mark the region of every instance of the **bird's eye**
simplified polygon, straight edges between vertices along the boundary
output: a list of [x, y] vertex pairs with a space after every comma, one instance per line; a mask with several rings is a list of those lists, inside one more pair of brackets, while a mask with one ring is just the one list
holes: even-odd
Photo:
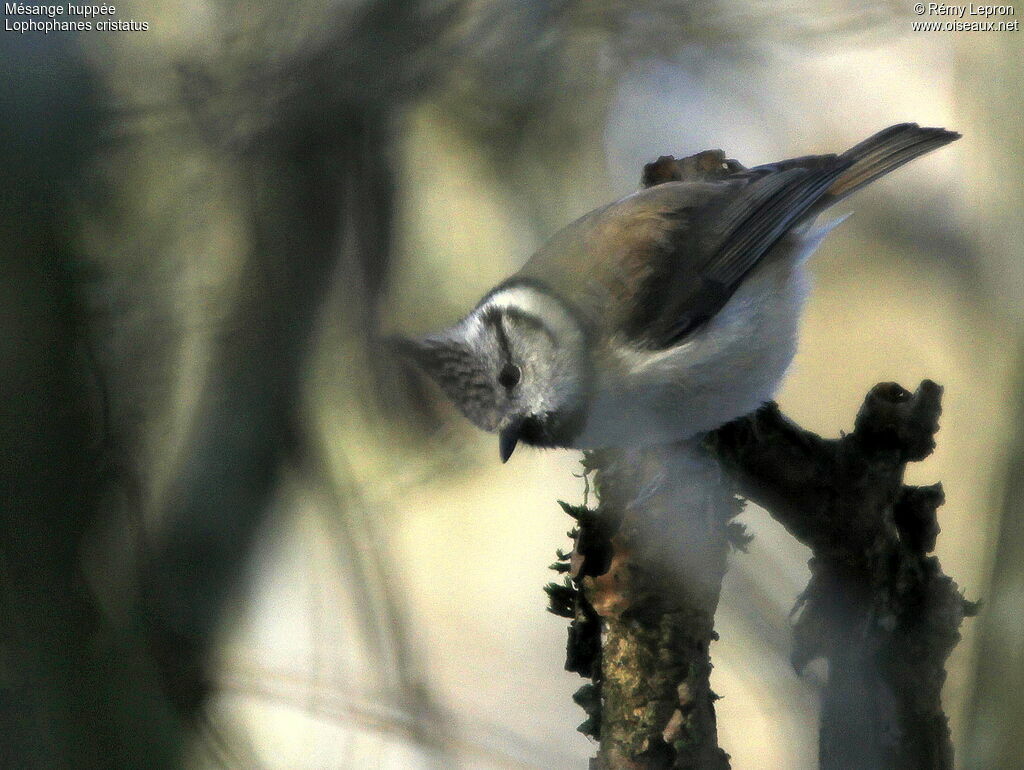
[[514, 388], [520, 382], [522, 374], [521, 368], [517, 365], [510, 363], [506, 363], [499, 374], [498, 381], [500, 385], [507, 389]]

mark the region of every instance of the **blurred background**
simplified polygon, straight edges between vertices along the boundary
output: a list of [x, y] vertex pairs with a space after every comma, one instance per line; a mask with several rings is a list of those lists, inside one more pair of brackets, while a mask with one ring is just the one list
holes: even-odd
[[[470, 0], [239, 2], [155, 0], [117, 7], [117, 18], [148, 22], [148, 32], [4, 33], [0, 38], [0, 266], [0, 393], [0, 767], [581, 768], [596, 748], [574, 729], [585, 717], [569, 698], [582, 681], [563, 671], [566, 622], [544, 611], [547, 568], [570, 523], [554, 501], [584, 498], [576, 453], [524, 451], [502, 467], [494, 438], [477, 433], [387, 352], [386, 334], [427, 332], [451, 323], [571, 218], [635, 189], [645, 161], [719, 147], [748, 166], [812, 152], [840, 151], [893, 122], [910, 121], [960, 130], [965, 138], [868, 188], [840, 207], [855, 212], [812, 259], [815, 282], [798, 356], [778, 401], [792, 419], [827, 436], [849, 429], [865, 392], [882, 379], [913, 387], [926, 376], [946, 386], [937, 452], [909, 473], [911, 483], [945, 483], [937, 556], [968, 597], [984, 601], [949, 662], [945, 700], [961, 767], [1017, 768], [1024, 729], [1024, 428], [1024, 336], [1023, 33], [913, 32], [910, 2], [809, 2]], [[808, 552], [752, 505], [742, 517], [755, 537], [748, 553], [732, 555], [712, 650], [721, 742], [737, 768], [814, 768], [819, 670], [797, 678], [789, 664], [789, 611], [806, 581]]]

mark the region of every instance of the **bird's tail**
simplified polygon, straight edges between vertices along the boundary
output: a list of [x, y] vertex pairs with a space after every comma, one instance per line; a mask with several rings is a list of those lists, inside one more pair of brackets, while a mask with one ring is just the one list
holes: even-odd
[[837, 160], [851, 163], [826, 190], [821, 200], [822, 208], [829, 206], [857, 190], [919, 156], [941, 147], [960, 138], [960, 134], [943, 128], [921, 127], [915, 123], [905, 123], [888, 127], [844, 152]]

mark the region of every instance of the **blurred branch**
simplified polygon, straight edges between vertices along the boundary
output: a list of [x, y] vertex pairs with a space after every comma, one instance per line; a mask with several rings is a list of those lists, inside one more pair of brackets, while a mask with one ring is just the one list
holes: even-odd
[[324, 497], [327, 508], [323, 521], [343, 552], [345, 574], [350, 585], [361, 599], [357, 607], [364, 648], [374, 650], [387, 686], [397, 697], [394, 707], [402, 712], [409, 738], [419, 745], [431, 750], [432, 756], [444, 757], [453, 737], [450, 728], [428, 690], [422, 664], [413, 651], [410, 641], [411, 631], [398, 587], [389, 577], [390, 548], [380, 511], [370, 509], [347, 468], [340, 473], [332, 467], [324, 437], [306, 427], [292, 447], [291, 459], [308, 483]]
[[[311, 681], [305, 674], [276, 669], [235, 664], [225, 671], [217, 683], [219, 691], [252, 700], [285, 705], [358, 733], [366, 733], [386, 740], [391, 739], [422, 748], [418, 766], [452, 768], [456, 755], [465, 763], [467, 754], [479, 759], [486, 768], [523, 770], [569, 766], [568, 756], [558, 755], [555, 760], [547, 747], [532, 743], [528, 737], [510, 732], [504, 724], [491, 724], [474, 716], [459, 715], [458, 719], [461, 729], [444, 736], [445, 746], [439, 747], [433, 742], [423, 740], [421, 715], [415, 713], [416, 704], [396, 704], [368, 697], [362, 692], [330, 679]], [[351, 762], [339, 767], [356, 767]]]
[[250, 176], [252, 229], [255, 241], [240, 282], [246, 287], [216, 343], [215, 366], [200, 397], [190, 444], [185, 450], [182, 468], [165, 496], [163, 527], [148, 562], [143, 565], [144, 620], [150, 627], [169, 690], [181, 707], [193, 708], [204, 700], [209, 683], [206, 669], [210, 649], [221, 627], [223, 611], [243, 570], [256, 531], [276, 489], [283, 448], [289, 440], [298, 409], [301, 379], [324, 288], [329, 284], [338, 242], [338, 160], [341, 146], [326, 142], [297, 151], [289, 147], [271, 147], [241, 163]]
[[935, 546], [938, 529], [935, 512], [943, 500], [941, 486], [912, 487], [901, 484], [906, 462], [923, 460], [933, 451], [940, 410], [941, 387], [925, 380], [914, 395], [893, 383], [878, 384], [868, 395], [858, 415], [853, 433], [836, 440], [825, 440], [788, 422], [773, 404], [708, 436], [707, 445], [737, 482], [740, 492], [766, 509], [813, 552], [811, 581], [799, 601], [793, 661], [798, 670], [819, 656], [830, 663], [821, 716], [819, 757], [823, 769], [953, 768], [953, 749], [941, 700], [946, 658], [959, 640], [959, 624], [976, 609], [962, 597], [953, 581], [943, 574], [937, 559], [927, 555]]
[[[143, 568], [140, 619], [151, 635], [169, 693], [190, 714], [204, 703], [212, 683], [211, 660], [225, 617], [245, 572], [252, 545], [276, 495], [284, 461], [305, 450], [303, 386], [317, 342], [326, 293], [335, 278], [344, 285], [362, 337], [376, 333], [377, 303], [389, 276], [395, 184], [392, 166], [393, 122], [405, 102], [431, 75], [420, 60], [434, 29], [448, 18], [448, 12], [435, 14], [423, 4], [384, 2], [367, 5], [354, 15], [341, 14], [315, 45], [304, 46], [299, 53], [270, 57], [252, 41], [243, 41], [209, 67], [179, 66], [183, 100], [213, 148], [229, 157], [242, 181], [252, 243], [237, 280], [242, 289], [212, 343], [212, 362], [195, 408], [191, 434], [181, 457], [181, 467], [162, 500], [162, 529]], [[263, 30], [273, 40], [278, 32], [271, 26]]]
[[7, 174], [0, 206], [0, 295], [4, 329], [0, 343], [0, 525], [0, 766], [22, 768], [175, 767], [188, 736], [183, 725], [161, 700], [155, 674], [139, 637], [116, 626], [103, 612], [82, 571], [82, 550], [89, 531], [105, 518], [110, 471], [96, 445], [101, 421], [91, 397], [91, 362], [86, 355], [91, 331], [76, 280], [81, 260], [67, 222], [72, 218], [66, 190], [75, 184], [89, 155], [105, 96], [92, 80], [77, 49], [66, 35], [7, 37], [0, 49], [0, 68], [12, 74], [0, 83], [0, 102], [8, 106], [0, 133], [0, 163]]

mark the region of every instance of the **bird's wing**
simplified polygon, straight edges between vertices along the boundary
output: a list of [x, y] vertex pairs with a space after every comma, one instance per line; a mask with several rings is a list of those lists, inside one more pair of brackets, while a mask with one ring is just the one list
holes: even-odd
[[[716, 181], [667, 183], [640, 193], [639, 197], [650, 196], [663, 221], [662, 235], [646, 245], [645, 257], [650, 261], [645, 280], [638, 284], [631, 303], [632, 311], [622, 328], [637, 345], [655, 350], [673, 347], [717, 313], [726, 303], [749, 272], [787, 232], [841, 198], [920, 155], [956, 139], [959, 135], [945, 130], [904, 124], [884, 130], [841, 155], [807, 156], [758, 167], [730, 172]], [[680, 203], [675, 207], [671, 203], [674, 196]]]
[[633, 312], [623, 329], [639, 346], [659, 350], [674, 346], [716, 314], [729, 299], [748, 273], [786, 232], [803, 219], [847, 166], [834, 161], [818, 167], [782, 167], [752, 170], [708, 187], [706, 197], [678, 210], [665, 212], [665, 236], [651, 246], [647, 257], [653, 262], [649, 277], [633, 297]]
[[679, 161], [667, 156], [644, 168], [643, 190], [586, 215], [553, 236], [505, 286], [525, 283], [552, 294], [578, 314], [584, 327], [605, 338], [625, 336], [631, 345], [653, 351], [674, 347], [713, 316], [726, 304], [749, 272], [787, 232], [845, 196], [912, 159], [959, 137], [956, 133], [904, 123], [882, 131], [840, 155], [806, 156], [748, 169], [718, 151], [706, 151]]

